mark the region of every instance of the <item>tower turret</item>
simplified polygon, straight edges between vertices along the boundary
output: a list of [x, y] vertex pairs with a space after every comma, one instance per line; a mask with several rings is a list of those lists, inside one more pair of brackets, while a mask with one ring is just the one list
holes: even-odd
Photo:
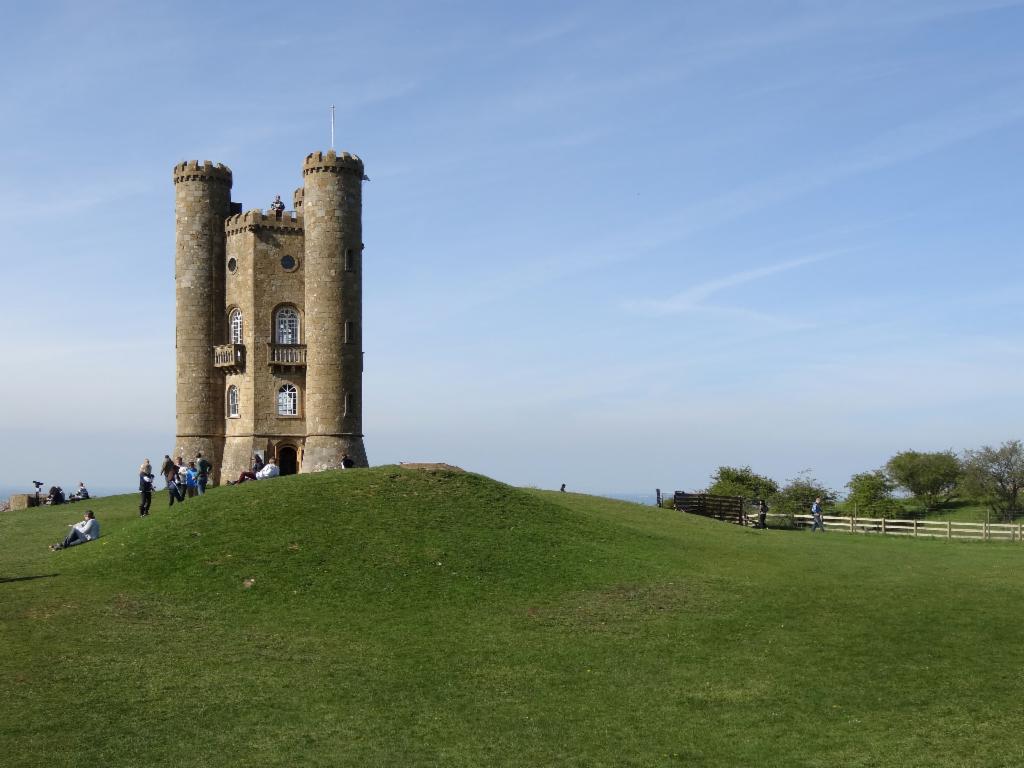
[[307, 353], [305, 411], [307, 433], [301, 471], [312, 472], [339, 467], [343, 454], [348, 453], [358, 466], [367, 466], [362, 429], [362, 272], [361, 196], [364, 167], [360, 157], [344, 152], [337, 154], [332, 150], [326, 153], [315, 152], [307, 156], [303, 167], [304, 189], [301, 208], [305, 225], [305, 300]]
[[176, 289], [176, 451], [190, 460], [200, 450], [214, 466], [214, 483], [219, 470], [224, 437], [223, 376], [214, 367], [213, 346], [224, 342], [225, 320], [223, 316], [225, 255], [224, 221], [231, 211], [230, 194], [233, 174], [226, 166], [209, 162], [188, 161], [175, 166], [173, 172], [176, 202], [175, 281]]

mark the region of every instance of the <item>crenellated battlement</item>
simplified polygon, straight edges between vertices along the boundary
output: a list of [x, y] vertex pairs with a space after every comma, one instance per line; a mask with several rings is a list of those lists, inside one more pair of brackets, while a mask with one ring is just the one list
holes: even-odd
[[186, 181], [194, 181], [198, 180], [225, 183], [230, 187], [232, 183], [232, 174], [231, 169], [221, 163], [214, 164], [210, 161], [189, 160], [175, 165], [173, 171], [173, 180], [174, 184]]
[[304, 201], [304, 187], [298, 187], [293, 194], [293, 207], [296, 212], [300, 212]]
[[294, 211], [283, 211], [279, 217], [274, 211], [265, 212], [259, 209], [254, 209], [226, 218], [224, 225], [226, 235], [230, 236], [245, 232], [254, 232], [260, 230], [273, 230], [285, 233], [299, 234], [303, 233], [303, 220], [302, 215]]
[[363, 161], [356, 155], [346, 152], [336, 153], [333, 149], [325, 153], [321, 152], [314, 152], [307, 155], [303, 168], [303, 176], [319, 172], [342, 173], [357, 175], [361, 180], [364, 173]]

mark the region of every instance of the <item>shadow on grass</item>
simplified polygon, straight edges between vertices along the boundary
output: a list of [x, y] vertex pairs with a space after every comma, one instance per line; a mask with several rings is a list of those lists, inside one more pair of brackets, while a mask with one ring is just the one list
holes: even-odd
[[60, 573], [50, 573], [52, 574], [47, 574], [31, 576], [9, 577], [0, 577], [0, 584], [12, 582], [17, 582], [34, 580], [48, 578], [58, 577]]

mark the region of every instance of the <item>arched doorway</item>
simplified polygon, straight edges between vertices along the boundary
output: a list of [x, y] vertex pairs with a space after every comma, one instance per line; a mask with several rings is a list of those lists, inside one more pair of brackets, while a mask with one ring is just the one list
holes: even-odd
[[286, 445], [278, 448], [277, 453], [278, 463], [281, 475], [289, 475], [296, 474], [298, 470], [298, 462], [297, 451], [295, 447]]

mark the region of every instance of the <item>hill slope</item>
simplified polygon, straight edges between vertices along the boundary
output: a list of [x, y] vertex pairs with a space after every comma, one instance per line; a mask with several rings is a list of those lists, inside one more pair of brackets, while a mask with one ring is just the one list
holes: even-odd
[[296, 477], [220, 489], [168, 511], [161, 494], [149, 519], [135, 517], [133, 496], [93, 503], [105, 529], [101, 541], [52, 555], [44, 546], [81, 511], [80, 505], [0, 516], [0, 587], [4, 649], [1, 735], [7, 765], [659, 765], [1015, 765], [1024, 757], [1015, 718], [1021, 631], [1019, 564], [1024, 548], [747, 530], [665, 511], [585, 496], [517, 490], [477, 475], [384, 468]]

